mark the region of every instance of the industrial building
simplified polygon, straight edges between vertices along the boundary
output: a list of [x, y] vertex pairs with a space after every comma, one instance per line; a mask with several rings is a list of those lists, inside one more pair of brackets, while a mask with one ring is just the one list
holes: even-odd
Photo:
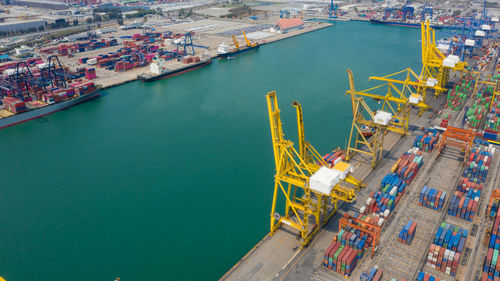
[[12, 21], [1, 23], [0, 24], [0, 32], [18, 32], [33, 29], [43, 28], [47, 25], [45, 20], [20, 20], [18, 21]]
[[296, 30], [301, 29], [304, 27], [304, 22], [299, 18], [289, 18], [291, 19], [285, 18], [281, 18], [283, 19], [279, 19], [275, 26], [272, 30], [275, 32], [284, 33], [282, 34], [292, 31]]

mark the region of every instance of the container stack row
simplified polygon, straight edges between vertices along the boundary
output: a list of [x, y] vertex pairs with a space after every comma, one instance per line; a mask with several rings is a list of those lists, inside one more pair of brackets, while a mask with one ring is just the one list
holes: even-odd
[[359, 250], [359, 249], [337, 241], [332, 241], [328, 248], [325, 251], [323, 264], [325, 268], [327, 268], [333, 271], [348, 277], [350, 276], [354, 269], [357, 264], [358, 260], [363, 256], [364, 250]]
[[490, 166], [495, 149], [490, 145], [487, 146], [476, 143], [475, 147], [472, 150], [462, 177], [459, 181], [458, 185], [451, 199], [450, 205], [448, 210], [448, 214], [465, 220], [472, 221], [476, 215], [483, 188], [483, 183], [485, 182]]
[[[68, 45], [64, 44], [57, 47], [58, 54], [62, 56], [67, 56], [71, 55], [75, 53], [79, 53], [106, 47], [114, 46], [118, 45], [117, 38], [113, 38], [109, 40], [102, 39], [100, 40], [94, 39], [89, 41], [83, 42], [75, 42], [74, 44]], [[53, 53], [53, 49], [42, 49], [46, 53]]]
[[335, 165], [340, 161], [344, 160], [345, 159], [345, 155], [343, 154], [341, 150], [336, 150], [338, 151], [333, 151], [323, 156], [323, 158], [330, 166], [334, 166]]
[[465, 120], [468, 127], [474, 129], [483, 131], [484, 124], [486, 116], [489, 110], [489, 106], [491, 102], [492, 94], [492, 88], [487, 87], [478, 91], [473, 97], [474, 101], [471, 107], [467, 110]]
[[[366, 232], [347, 226], [339, 231], [325, 251], [324, 255], [323, 266], [328, 269], [336, 272], [348, 277], [352, 274], [358, 262], [363, 256], [368, 248], [372, 246], [373, 237], [368, 232], [373, 230], [371, 225], [381, 225], [384, 220], [376, 216], [369, 216], [356, 213], [353, 217], [361, 221], [366, 222], [366, 224], [360, 224], [354, 221], [352, 223], [357, 225]], [[350, 255], [347, 251], [351, 251]]]
[[439, 131], [436, 129], [430, 129], [426, 128], [424, 132], [424, 135], [420, 136], [416, 136], [413, 146], [418, 148], [423, 151], [427, 152], [431, 152], [433, 149], [434, 145], [438, 143], [440, 135]]
[[24, 112], [27, 110], [25, 102], [19, 99], [12, 97], [5, 97], [3, 100], [4, 106], [5, 104], [5, 109], [13, 113], [19, 113]]
[[430, 247], [427, 259], [427, 263], [430, 267], [454, 276], [456, 275], [457, 270], [460, 259], [468, 234], [468, 230], [453, 226], [450, 224], [443, 222], [436, 232], [433, 242]]
[[417, 277], [417, 281], [441, 281], [440, 279], [436, 278], [436, 277], [424, 272], [420, 272], [418, 276]]
[[398, 241], [405, 244], [409, 245], [411, 244], [416, 232], [417, 223], [411, 220], [403, 227], [398, 236]]
[[492, 145], [485, 146], [480, 144], [476, 143], [476, 146], [472, 149], [465, 171], [464, 169], [463, 177], [468, 179], [469, 181], [477, 183], [484, 183], [490, 166], [495, 149]]
[[499, 259], [500, 241], [500, 216], [498, 212], [498, 202], [496, 202], [496, 206], [494, 209], [492, 205], [491, 211], [494, 217], [493, 223], [491, 227], [490, 236], [488, 242], [488, 250], [483, 262], [483, 267], [481, 281], [496, 280], [500, 280], [500, 263]]
[[454, 88], [448, 91], [446, 108], [456, 111], [460, 110], [463, 106], [466, 99], [468, 95], [473, 91], [475, 82], [475, 77], [471, 74], [467, 74], [467, 76], [463, 77], [460, 81], [455, 84]]
[[409, 151], [404, 153], [391, 168], [391, 172], [386, 175], [382, 180], [380, 190], [371, 192], [364, 206], [360, 207], [360, 212], [364, 214], [378, 214], [382, 217], [387, 218], [399, 202], [400, 199], [405, 192], [407, 186], [414, 178], [423, 164], [423, 159], [421, 155], [421, 151], [417, 148], [411, 148]]
[[369, 273], [366, 280], [373, 281], [378, 281], [382, 280], [383, 274], [383, 270], [381, 269], [377, 266], [376, 266], [372, 268]]
[[447, 193], [443, 191], [436, 189], [427, 187], [429, 186], [424, 186], [420, 193], [419, 200], [419, 205], [436, 210], [441, 210], [445, 202]]

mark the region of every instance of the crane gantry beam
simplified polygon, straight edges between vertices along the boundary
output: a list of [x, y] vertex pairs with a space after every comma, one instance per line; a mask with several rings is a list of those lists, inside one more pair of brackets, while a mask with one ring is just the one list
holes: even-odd
[[457, 61], [450, 64], [445, 62], [446, 56], [437, 48], [435, 36], [435, 30], [430, 26], [430, 22], [428, 20], [421, 22], [421, 36], [422, 70], [418, 80], [424, 83], [429, 87], [435, 89], [435, 95], [436, 97], [441, 93], [445, 91], [445, 87], [448, 80], [450, 71], [463, 71], [467, 65], [467, 62]]
[[[320, 226], [324, 225], [337, 209], [337, 201], [353, 202], [356, 197], [355, 189], [339, 183], [334, 186], [329, 194], [319, 192], [310, 188], [310, 178], [323, 167], [327, 167], [327, 163], [321, 156], [305, 139], [301, 105], [297, 102], [292, 103], [297, 110], [297, 121], [299, 133], [299, 153], [295, 150], [293, 142], [285, 139], [275, 91], [266, 94], [267, 101], [276, 170], [272, 207], [270, 216], [271, 220], [270, 229], [271, 236], [283, 224], [287, 225], [298, 230], [303, 246], [308, 244], [312, 238], [318, 231]], [[283, 195], [285, 202], [284, 215], [280, 215], [277, 211], [278, 194]], [[362, 182], [349, 175], [341, 182], [355, 184], [359, 188], [366, 186]]]

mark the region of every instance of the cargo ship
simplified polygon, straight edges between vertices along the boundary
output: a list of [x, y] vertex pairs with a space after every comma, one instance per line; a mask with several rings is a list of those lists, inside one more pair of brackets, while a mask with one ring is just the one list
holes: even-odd
[[246, 53], [257, 50], [260, 46], [258, 43], [252, 42], [247, 38], [245, 33], [242, 29], [242, 33], [245, 39], [246, 43], [246, 45], [240, 47], [238, 42], [234, 34], [232, 36], [233, 41], [234, 45], [234, 48], [231, 48], [228, 44], [227, 46], [224, 42], [218, 46], [217, 53], [219, 58], [223, 59], [224, 58], [228, 59], [233, 58], [241, 54]]
[[178, 69], [168, 70], [164, 63], [167, 61], [160, 57], [156, 57], [153, 61], [150, 66], [150, 73], [144, 73], [138, 75], [138, 79], [144, 82], [150, 82], [159, 80], [178, 75], [187, 72], [195, 70], [210, 64], [213, 60], [210, 58], [201, 59], [195, 55], [191, 57], [185, 57], [184, 61], [187, 65]]
[[235, 49], [230, 49], [229, 45], [222, 44], [218, 46], [218, 57], [223, 59], [224, 58], [228, 59], [233, 58], [241, 54], [257, 50], [260, 46], [261, 45], [251, 46], [246, 46], [241, 48]]
[[84, 90], [83, 88], [81, 92], [74, 94], [74, 97], [57, 102], [50, 95], [44, 96], [44, 102], [40, 101], [30, 101], [26, 102], [15, 98], [10, 97], [4, 98], [4, 108], [0, 110], [0, 129], [1, 129], [27, 121], [45, 116], [55, 112], [60, 111], [86, 101], [100, 96], [99, 87], [95, 87], [93, 83], [87, 83]]
[[[374, 23], [388, 25], [398, 26], [407, 27], [414, 27], [419, 28], [421, 27], [421, 23], [419, 22], [408, 22], [394, 21], [375, 19], [373, 18], [369, 20], [371, 21], [369, 22]], [[435, 29], [440, 29], [444, 27], [445, 26], [437, 24], [432, 25], [431, 23], [431, 27]]]

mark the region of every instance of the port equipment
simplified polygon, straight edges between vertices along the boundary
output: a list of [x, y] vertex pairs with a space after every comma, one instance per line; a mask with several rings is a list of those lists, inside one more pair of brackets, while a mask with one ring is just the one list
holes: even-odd
[[463, 71], [468, 64], [459, 60], [459, 57], [453, 56], [445, 57], [443, 53], [436, 47], [435, 31], [430, 25], [429, 20], [421, 23], [421, 40], [422, 62], [423, 67], [420, 75], [419, 80], [425, 83], [427, 87], [434, 88], [436, 97], [441, 93], [445, 91], [445, 86], [449, 77], [450, 70], [459, 71]]
[[[312, 156], [312, 160], [308, 162], [295, 150], [293, 142], [285, 139], [275, 90], [266, 95], [267, 101], [276, 170], [272, 207], [270, 217], [270, 234], [273, 235], [278, 228], [284, 224], [296, 229], [300, 232], [299, 236], [302, 240], [302, 246], [307, 245], [313, 237], [335, 212], [337, 208], [337, 201], [353, 202], [356, 197], [355, 189], [342, 184], [346, 182], [337, 177], [336, 181], [328, 181], [329, 193], [318, 191], [316, 179], [321, 181], [325, 177], [334, 180], [330, 176], [334, 174], [340, 175], [341, 171], [328, 168], [326, 162], [321, 156], [310, 144], [306, 143], [302, 133], [303, 144]], [[280, 215], [275, 208], [278, 202], [278, 193], [284, 196], [285, 202], [284, 215]], [[298, 130], [303, 132], [303, 122]]]
[[[195, 55], [195, 48], [209, 49], [209, 47], [200, 45], [197, 45], [193, 43], [192, 34], [191, 32], [187, 32], [184, 36], [184, 39], [179, 41], [177, 44], [177, 52], [178, 52], [182, 49], [182, 55], [185, 56], [191, 55]], [[177, 56], [179, 60], [180, 60], [180, 56]]]
[[472, 147], [475, 135], [473, 129], [464, 129], [448, 126], [442, 136], [438, 144], [438, 148], [436, 154], [436, 159], [438, 158], [445, 146], [452, 146], [458, 148], [465, 153], [463, 164], [465, 164], [469, 157], [470, 152]]
[[385, 6], [383, 19], [388, 19], [392, 17], [395, 10], [395, 8], [392, 0], [385, 0]]
[[237, 40], [235, 35], [233, 34], [232, 36], [233, 42], [235, 46], [235, 50], [236, 48], [238, 51], [239, 47], [239, 44]]
[[489, 202], [487, 211], [486, 216], [491, 216], [491, 209], [493, 201], [499, 201], [500, 199], [500, 190], [498, 189], [496, 189], [492, 191], [492, 196], [491, 194], [490, 202]]
[[[370, 108], [361, 96], [357, 95], [355, 88], [353, 75], [351, 70], [348, 70], [350, 89], [349, 93], [351, 97], [353, 116], [353, 120], [351, 128], [347, 150], [346, 160], [352, 159], [353, 155], [357, 152], [371, 156], [371, 161], [372, 167], [375, 167], [382, 157], [383, 147], [383, 141], [385, 132], [387, 129], [387, 125], [380, 124], [374, 122], [375, 116], [374, 112]], [[362, 130], [363, 126], [366, 126], [373, 129], [373, 135], [369, 138], [365, 137]], [[365, 118], [363, 111], [368, 114], [368, 118]]]
[[372, 243], [372, 247], [371, 258], [373, 258], [375, 253], [378, 249], [379, 239], [381, 228], [379, 225], [369, 223], [358, 219], [353, 217], [346, 213], [345, 213], [339, 221], [339, 232], [347, 226], [351, 227], [359, 231], [368, 235], [371, 235], [373, 239]]
[[280, 18], [289, 18], [290, 16], [290, 11], [287, 9], [281, 9], [280, 12]]
[[70, 74], [67, 68], [57, 68], [54, 63], [49, 63], [54, 60], [51, 55], [49, 58], [45, 68], [40, 71], [41, 76], [37, 77], [33, 75], [29, 65], [26, 61], [21, 61], [16, 64], [13, 72], [3, 77], [0, 82], [0, 95], [2, 98], [7, 95], [10, 95], [23, 100], [36, 92], [36, 91], [44, 89], [50, 85], [59, 85], [62, 83], [58, 83], [62, 76]]
[[413, 19], [414, 17], [414, 7], [410, 6], [412, 0], [406, 0], [402, 8], [403, 19]]
[[249, 47], [253, 47], [257, 46], [257, 44], [250, 41], [247, 37], [243, 29], [242, 32], [242, 33], [246, 42], [246, 45]]
[[331, 2], [329, 6], [329, 16], [327, 17], [332, 18], [337, 18], [338, 14], [337, 16], [338, 8], [338, 4], [333, 2], [333, 0], [331, 0]]
[[[319, 155], [316, 150], [312, 147], [310, 143], [306, 141], [305, 136], [303, 118], [303, 113], [301, 105], [298, 101], [293, 101], [292, 106], [296, 108], [298, 134], [299, 152], [299, 156], [307, 163], [314, 163], [317, 154]], [[354, 186], [355, 189], [363, 188], [367, 186], [361, 181], [355, 178], [349, 173], [344, 180]], [[342, 170], [341, 166], [345, 166], [345, 162], [341, 162], [333, 167]], [[320, 165], [326, 165], [326, 162], [321, 162]]]
[[426, 20], [426, 14], [429, 14], [432, 19], [433, 13], [433, 9], [428, 0], [426, 0], [426, 1], [422, 9], [421, 15], [421, 19], [422, 21]]
[[[419, 109], [420, 114], [429, 108], [420, 94], [416, 93], [418, 89], [424, 89], [427, 87], [421, 82], [411, 80], [413, 79], [418, 80], [418, 75], [409, 68], [407, 69], [381, 77], [372, 76], [368, 79], [384, 82], [381, 84], [358, 92], [355, 88], [354, 78], [351, 69], [347, 70], [349, 80], [350, 90], [345, 93], [350, 94], [351, 98], [353, 114], [353, 119], [349, 139], [346, 160], [352, 159], [356, 152], [362, 153], [371, 156], [371, 164], [374, 169], [382, 157], [384, 136], [388, 130], [394, 132], [403, 136], [407, 135], [409, 123], [409, 115], [411, 107], [413, 106]], [[382, 104], [381, 110], [374, 112], [365, 101], [363, 97], [368, 97], [377, 101]], [[362, 127], [369, 127], [374, 130], [373, 134], [369, 139], [364, 136]], [[385, 94], [374, 93], [382, 89], [386, 89]], [[404, 80], [396, 79], [404, 75]]]
[[[373, 168], [376, 166], [382, 157], [384, 136], [387, 131], [393, 131], [403, 136], [407, 134], [410, 104], [409, 100], [405, 95], [405, 90], [409, 90], [410, 85], [404, 83], [401, 90], [388, 78], [384, 78], [386, 83], [361, 91], [356, 90], [352, 70], [347, 70], [349, 80], [350, 90], [345, 93], [351, 96], [353, 119], [348, 144], [346, 160], [350, 160], [354, 155], [357, 152], [371, 156], [371, 163]], [[381, 111], [374, 112], [365, 101], [363, 97], [367, 97], [372, 98], [382, 103]], [[365, 137], [362, 128], [369, 127], [373, 129], [373, 135], [369, 138]], [[387, 85], [387, 93], [383, 95], [372, 93], [372, 91], [385, 87]], [[428, 107], [420, 101], [419, 106]], [[397, 96], [393, 96], [394, 91]]]

